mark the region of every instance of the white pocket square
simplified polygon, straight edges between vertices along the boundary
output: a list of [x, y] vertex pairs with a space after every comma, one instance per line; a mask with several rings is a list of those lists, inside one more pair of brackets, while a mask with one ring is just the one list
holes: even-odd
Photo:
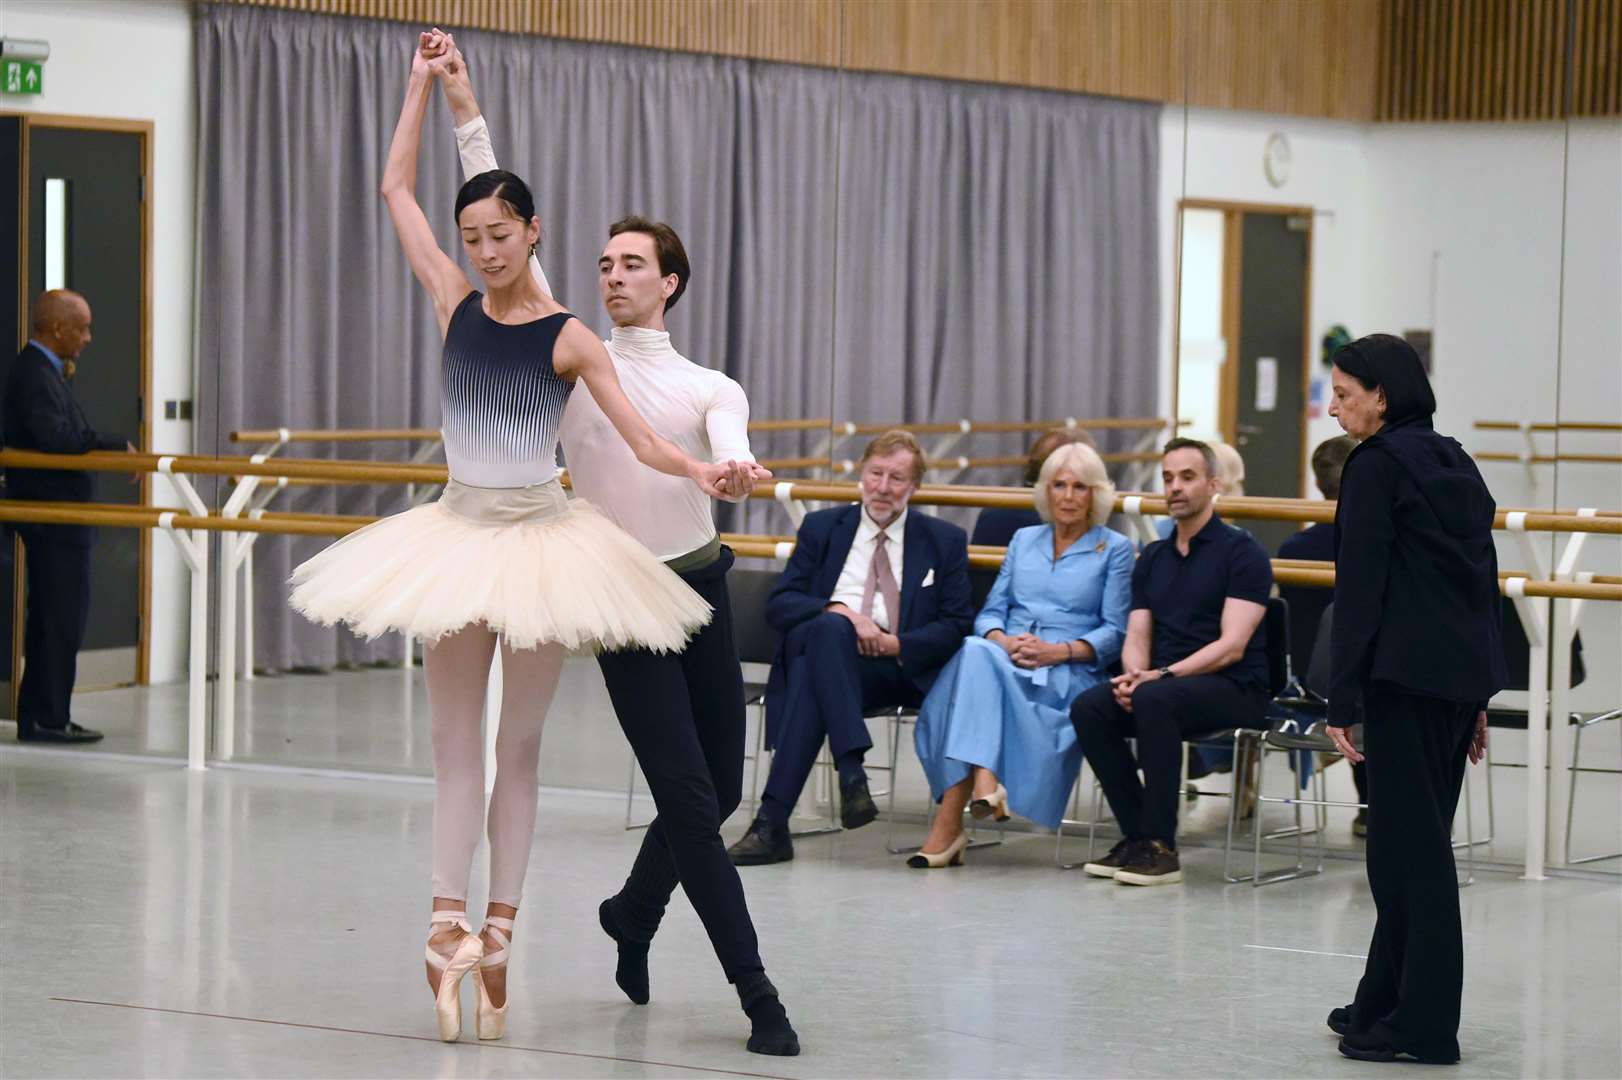
[[920, 585], [920, 588], [928, 587], [934, 583], [935, 576], [932, 568], [927, 571]]

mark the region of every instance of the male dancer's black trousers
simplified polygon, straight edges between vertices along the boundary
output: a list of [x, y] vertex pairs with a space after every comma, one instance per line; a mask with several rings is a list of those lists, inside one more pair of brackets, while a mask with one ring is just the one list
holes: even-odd
[[1352, 1006], [1351, 1026], [1360, 1030], [1375, 1029], [1400, 1048], [1444, 1060], [1456, 1059], [1463, 981], [1463, 949], [1459, 897], [1451, 835], [1477, 712], [1477, 706], [1377, 688], [1366, 695], [1364, 733], [1368, 795], [1367, 874], [1377, 915], [1365, 971]]
[[714, 608], [713, 620], [693, 637], [681, 654], [656, 654], [647, 650], [626, 650], [601, 654], [599, 662], [616, 714], [651, 789], [657, 812], [623, 888], [614, 900], [614, 914], [621, 932], [634, 941], [651, 941], [678, 881], [703, 923], [729, 982], [764, 969], [738, 872], [727, 855], [719, 829], [741, 800], [745, 722], [742, 676], [733, 631], [725, 576], [735, 557], [724, 547], [719, 561], [680, 576]]

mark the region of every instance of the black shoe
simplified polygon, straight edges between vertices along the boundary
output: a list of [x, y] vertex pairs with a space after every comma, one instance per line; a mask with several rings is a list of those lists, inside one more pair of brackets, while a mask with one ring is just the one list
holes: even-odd
[[1380, 1026], [1376, 1026], [1365, 1032], [1349, 1032], [1343, 1036], [1339, 1044], [1339, 1050], [1342, 1055], [1356, 1060], [1372, 1062], [1389, 1062], [1404, 1061], [1438, 1065], [1458, 1064], [1459, 1058], [1457, 1051], [1439, 1055], [1427, 1054], [1398, 1047], [1391, 1042], [1385, 1033], [1379, 1030]]
[[1099, 859], [1088, 861], [1083, 867], [1084, 873], [1092, 876], [1104, 878], [1114, 878], [1119, 870], [1126, 865], [1132, 855], [1137, 842], [1129, 839], [1123, 838], [1112, 847], [1108, 854]]
[[752, 1053], [774, 1056], [797, 1056], [800, 1052], [798, 1038], [782, 1005], [776, 989], [764, 973], [760, 972], [740, 979], [736, 985], [742, 1007], [751, 1022], [752, 1030], [745, 1047]]
[[1179, 883], [1183, 880], [1178, 854], [1160, 840], [1147, 840], [1139, 843], [1132, 851], [1126, 862], [1113, 876], [1117, 884], [1150, 886]]
[[762, 865], [790, 861], [794, 857], [792, 843], [787, 829], [775, 827], [762, 817], [756, 817], [746, 834], [728, 849], [728, 855], [735, 866]]
[[1367, 809], [1360, 809], [1356, 815], [1352, 824], [1351, 829], [1353, 836], [1359, 838], [1367, 838]]
[[846, 830], [856, 829], [875, 820], [879, 813], [875, 803], [871, 796], [867, 779], [864, 774], [848, 783], [841, 781], [841, 824]]
[[650, 998], [649, 980], [647, 963], [650, 944], [631, 941], [623, 935], [613, 914], [613, 898], [603, 900], [599, 908], [599, 923], [605, 933], [616, 942], [618, 953], [615, 977], [616, 983], [632, 1003], [645, 1006]]
[[65, 726], [59, 728], [37, 725], [19, 726], [17, 738], [19, 742], [74, 743], [87, 743], [101, 740], [104, 736], [102, 732], [86, 728], [72, 721], [68, 721]]
[[1350, 1014], [1351, 1006], [1334, 1008], [1329, 1014], [1326, 1022], [1329, 1029], [1336, 1035], [1345, 1037], [1350, 1029]]

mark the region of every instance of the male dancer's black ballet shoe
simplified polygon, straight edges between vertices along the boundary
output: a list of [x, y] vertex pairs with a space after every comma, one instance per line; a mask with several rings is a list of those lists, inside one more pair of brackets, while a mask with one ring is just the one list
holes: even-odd
[[797, 1056], [800, 1052], [798, 1037], [791, 1025], [774, 986], [763, 972], [741, 978], [736, 985], [742, 1006], [752, 1025], [752, 1031], [745, 1047], [752, 1053], [775, 1056]]
[[614, 980], [632, 1003], [645, 1006], [651, 1000], [647, 964], [649, 944], [630, 941], [619, 930], [612, 911], [612, 898], [603, 900], [599, 908], [599, 922], [605, 933], [617, 943], [618, 957]]

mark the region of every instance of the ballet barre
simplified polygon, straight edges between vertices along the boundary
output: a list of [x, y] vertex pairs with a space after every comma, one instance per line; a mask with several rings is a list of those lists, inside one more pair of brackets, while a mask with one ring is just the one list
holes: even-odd
[[1622, 434], [1622, 423], [1591, 421], [1520, 421], [1478, 420], [1473, 425], [1476, 430], [1518, 432], [1524, 442], [1524, 447], [1520, 452], [1476, 451], [1473, 455], [1477, 461], [1520, 464], [1525, 468], [1528, 481], [1534, 485], [1538, 484], [1538, 474], [1534, 467], [1565, 464], [1610, 465], [1622, 464], [1622, 454], [1560, 450], [1552, 453], [1544, 452], [1538, 445], [1535, 433], [1580, 433], [1594, 434], [1611, 433]]
[[[824, 418], [749, 421], [748, 430], [753, 433], [821, 432], [825, 438], [811, 454], [762, 461], [769, 469], [827, 469], [844, 476], [856, 471], [853, 462], [834, 458], [833, 450], [841, 440], [858, 435], [875, 435], [891, 430], [903, 430], [913, 434], [944, 436], [925, 453], [935, 471], [963, 472], [971, 468], [1016, 467], [1027, 463], [1023, 456], [973, 458], [956, 452], [958, 442], [968, 435], [1046, 432], [1052, 430], [1140, 431], [1146, 433], [1130, 451], [1100, 455], [1106, 463], [1130, 464], [1139, 470], [1159, 458], [1153, 451], [1160, 431], [1186, 425], [1192, 421], [1155, 418], [1069, 418], [1022, 421], [978, 421], [966, 418], [948, 422], [889, 423], [834, 421]], [[412, 455], [411, 464], [426, 464], [437, 454], [443, 436], [438, 428], [396, 428], [314, 429], [281, 427], [233, 430], [228, 436], [230, 442], [259, 444], [255, 455], [272, 456], [291, 443], [423, 442]], [[1145, 482], [1148, 476], [1133, 476], [1135, 484]]]
[[1560, 431], [1611, 432], [1622, 433], [1622, 423], [1613, 422], [1565, 421], [1546, 422], [1540, 421], [1519, 421], [1479, 420], [1474, 422], [1473, 427], [1477, 430], [1534, 431]]

